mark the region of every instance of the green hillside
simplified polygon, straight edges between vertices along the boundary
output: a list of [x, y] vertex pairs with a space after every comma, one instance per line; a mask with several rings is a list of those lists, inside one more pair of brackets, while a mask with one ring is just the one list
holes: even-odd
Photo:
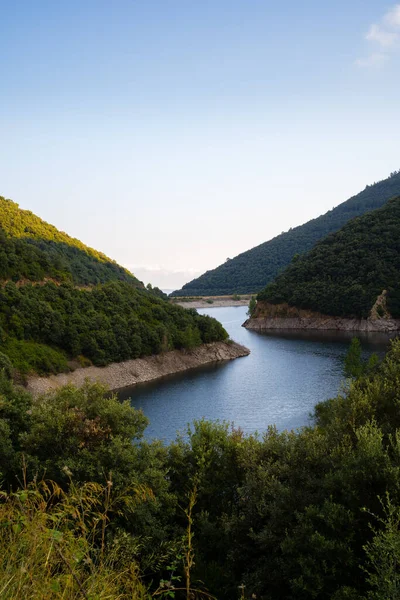
[[[346, 224], [341, 230], [324, 238], [306, 255], [297, 259], [258, 295], [258, 299], [274, 304], [287, 303], [298, 308], [306, 308], [329, 315], [351, 317], [368, 317], [377, 297], [385, 290], [387, 291], [386, 302], [389, 313], [396, 318], [400, 318], [400, 197], [389, 201], [385, 206], [355, 219]], [[385, 312], [385, 303], [379, 309], [378, 316], [383, 316]]]
[[0, 280], [10, 280], [17, 281], [23, 279], [34, 281], [40, 281], [49, 278], [59, 281], [69, 281], [77, 285], [87, 286], [110, 281], [125, 281], [141, 287], [143, 286], [131, 273], [101, 253], [88, 247], [78, 240], [71, 237], [39, 218], [30, 211], [20, 209], [17, 204], [0, 196]]
[[279, 235], [271, 240], [243, 253], [184, 285], [182, 289], [175, 291], [172, 295], [183, 296], [224, 295], [238, 293], [251, 293], [259, 291], [275, 278], [278, 273], [289, 264], [295, 254], [301, 254], [311, 249], [317, 241], [329, 234], [338, 230], [346, 223], [353, 218], [380, 207], [389, 199], [400, 194], [400, 170], [384, 180], [366, 187], [363, 191], [325, 214], [304, 224]]
[[100, 366], [115, 362], [182, 348], [191, 348], [205, 342], [224, 340], [228, 335], [218, 321], [170, 304], [158, 296], [159, 289], [146, 289], [133, 275], [101, 253], [89, 248], [43, 221], [30, 212], [19, 209], [16, 203], [0, 198], [0, 368], [10, 360], [13, 367], [21, 373], [57, 373], [79, 365], [94, 364]]

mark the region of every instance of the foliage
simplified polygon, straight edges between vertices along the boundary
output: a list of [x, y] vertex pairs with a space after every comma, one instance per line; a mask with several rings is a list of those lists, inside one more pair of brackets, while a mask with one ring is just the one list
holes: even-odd
[[40, 375], [54, 374], [69, 371], [68, 361], [64, 352], [58, 350], [44, 344], [31, 341], [18, 340], [11, 337], [7, 337], [1, 347], [3, 351], [14, 368], [23, 376], [29, 373], [33, 372]]
[[71, 484], [67, 494], [53, 482], [32, 483], [15, 493], [2, 493], [0, 501], [0, 594], [3, 600], [12, 600], [19, 598], [85, 599], [94, 598], [101, 600], [115, 598], [135, 600], [144, 600], [148, 598], [145, 588], [140, 580], [136, 563], [121, 566], [115, 552], [115, 544], [105, 542], [103, 533], [109, 525], [111, 512], [117, 510], [130, 510], [132, 506], [132, 495], [128, 494], [118, 498], [120, 506], [115, 506], [116, 499], [114, 494], [110, 495], [109, 486], [87, 483], [80, 487]]
[[387, 179], [366, 187], [362, 192], [317, 218], [281, 234], [272, 239], [241, 254], [184, 285], [182, 289], [173, 292], [172, 296], [191, 296], [244, 294], [257, 292], [262, 289], [277, 276], [280, 271], [290, 264], [293, 258], [298, 254], [302, 254], [308, 251], [315, 245], [317, 241], [338, 230], [350, 220], [382, 206], [391, 198], [400, 194], [400, 171], [396, 171]]
[[58, 230], [53, 226], [45, 222], [30, 211], [20, 209], [17, 204], [0, 196], [0, 281], [19, 280], [42, 281], [49, 278], [59, 281], [72, 281], [75, 285], [88, 286], [115, 280], [129, 282], [135, 286], [142, 287], [141, 283], [128, 271], [101, 253], [86, 246], [81, 242]]
[[376, 367], [379, 362], [377, 354], [372, 354], [366, 362], [362, 358], [362, 349], [360, 339], [354, 336], [351, 341], [348, 351], [345, 356], [344, 361], [344, 372], [347, 377], [359, 377], [363, 374], [367, 373]]
[[[212, 595], [220, 600], [256, 597], [260, 600], [358, 600], [396, 598], [398, 583], [400, 492], [400, 340], [395, 340], [382, 362], [350, 383], [342, 395], [316, 406], [313, 425], [294, 432], [281, 432], [271, 426], [262, 437], [248, 435], [225, 424], [199, 421], [168, 447], [141, 439], [146, 419], [127, 404], [105, 396], [101, 386], [86, 385], [81, 391], [68, 387], [35, 400], [4, 377], [0, 377], [0, 467], [3, 483], [0, 505], [0, 590], [10, 588], [10, 597], [18, 597], [14, 586], [27, 586], [25, 596], [46, 598], [52, 589], [66, 597], [78, 597], [79, 584], [90, 597], [124, 597], [127, 589], [134, 599], [146, 589], [147, 597], [202, 598]], [[43, 472], [55, 482], [46, 489], [42, 483], [25, 484], [29, 480], [40, 481]]]
[[396, 318], [400, 317], [400, 291], [398, 274], [400, 270], [400, 197], [391, 200], [383, 207], [351, 221], [340, 230], [317, 243], [313, 250], [291, 265], [258, 295], [258, 299], [274, 304], [287, 303], [298, 308], [311, 309], [327, 315], [363, 318], [368, 317], [377, 298], [383, 290], [387, 290], [387, 307], [392, 316]]
[[68, 371], [67, 357], [75, 358], [81, 355], [99, 366], [179, 348], [190, 348], [205, 342], [225, 340], [227, 335], [220, 323], [213, 319], [168, 303], [143, 290], [133, 288], [129, 283], [113, 282], [97, 286], [90, 291], [77, 289], [68, 284], [56, 286], [53, 282], [41, 286], [29, 285], [18, 287], [10, 282], [0, 290], [0, 326], [7, 335], [0, 344], [0, 351], [10, 357], [14, 366], [24, 372], [34, 371], [40, 373]]
[[166, 300], [168, 300], [168, 294], [164, 293], [161, 289], [155, 286], [154, 288], [149, 282], [146, 287], [146, 288], [149, 292], [153, 294], [157, 297]]
[[8, 358], [16, 370], [23, 375], [32, 372], [42, 374], [69, 371], [71, 358], [80, 364], [94, 364], [98, 366], [181, 348], [192, 348], [204, 342], [220, 341], [227, 338], [227, 333], [217, 321], [166, 302], [167, 297], [159, 288], [148, 285], [146, 290], [134, 276], [101, 253], [91, 249], [41, 220], [30, 212], [19, 209], [17, 204], [0, 197], [0, 353]]
[[370, 526], [374, 535], [373, 539], [366, 544], [364, 548], [367, 556], [367, 563], [364, 569], [368, 575], [368, 582], [372, 588], [368, 594], [368, 600], [395, 600], [399, 598], [400, 580], [399, 566], [400, 564], [400, 510], [399, 506], [394, 506], [388, 494], [386, 494], [385, 500], [382, 504], [384, 517], [376, 517], [380, 525], [380, 528]]
[[12, 364], [8, 356], [0, 352], [0, 372], [2, 372], [7, 378], [11, 378], [12, 372]]
[[254, 313], [257, 305], [257, 301], [255, 296], [252, 296], [249, 302], [247, 314], [250, 318]]

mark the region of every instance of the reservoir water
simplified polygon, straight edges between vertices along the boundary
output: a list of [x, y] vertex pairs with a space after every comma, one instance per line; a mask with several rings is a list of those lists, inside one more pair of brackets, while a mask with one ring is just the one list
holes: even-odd
[[[297, 428], [309, 423], [309, 417], [316, 403], [337, 395], [344, 382], [343, 359], [353, 334], [330, 332], [283, 332], [259, 333], [246, 330], [241, 325], [246, 319], [247, 307], [199, 309], [199, 313], [207, 314], [218, 319], [234, 340], [248, 347], [252, 351], [249, 356], [227, 362], [192, 370], [183, 374], [173, 375], [158, 381], [135, 386], [120, 393], [121, 398], [130, 398], [134, 408], [141, 408], [150, 421], [145, 434], [147, 438], [158, 438], [167, 442], [175, 438], [178, 430], [183, 432], [187, 424], [197, 419], [228, 421], [246, 432], [264, 432], [270, 424], [275, 424], [279, 430]], [[388, 336], [381, 334], [359, 334], [366, 355], [374, 351], [382, 354], [388, 346]]]

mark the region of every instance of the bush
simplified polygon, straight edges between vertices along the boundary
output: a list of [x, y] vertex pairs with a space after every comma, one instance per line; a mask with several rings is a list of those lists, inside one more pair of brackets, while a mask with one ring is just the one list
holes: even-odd
[[68, 372], [69, 368], [66, 356], [60, 351], [43, 344], [33, 342], [18, 340], [9, 337], [7, 341], [3, 346], [3, 350], [8, 357], [14, 368], [24, 375], [35, 373], [42, 375], [52, 373]]
[[4, 372], [2, 373], [9, 379], [11, 378], [12, 372], [12, 364], [8, 356], [0, 352], [0, 372]]

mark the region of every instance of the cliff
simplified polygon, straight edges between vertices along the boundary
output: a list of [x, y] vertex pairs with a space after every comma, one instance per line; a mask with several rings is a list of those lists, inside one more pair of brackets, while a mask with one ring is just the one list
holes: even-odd
[[111, 364], [105, 367], [95, 367], [79, 368], [70, 373], [53, 375], [46, 377], [30, 376], [27, 381], [27, 388], [33, 395], [37, 396], [50, 390], [69, 384], [79, 387], [88, 379], [94, 382], [102, 383], [114, 391], [118, 389], [153, 380], [200, 366], [217, 362], [230, 360], [248, 355], [250, 351], [246, 348], [234, 342], [213, 342], [188, 350], [176, 350], [157, 355]]
[[264, 301], [258, 301], [254, 315], [243, 324], [244, 327], [251, 330], [259, 331], [277, 329], [293, 329], [304, 330], [308, 329], [323, 330], [357, 331], [374, 332], [387, 332], [400, 331], [400, 319], [394, 319], [386, 315], [379, 318], [376, 312], [366, 319], [358, 318], [349, 318], [325, 315], [311, 310], [297, 308], [290, 306], [286, 303], [278, 304], [271, 304]]

